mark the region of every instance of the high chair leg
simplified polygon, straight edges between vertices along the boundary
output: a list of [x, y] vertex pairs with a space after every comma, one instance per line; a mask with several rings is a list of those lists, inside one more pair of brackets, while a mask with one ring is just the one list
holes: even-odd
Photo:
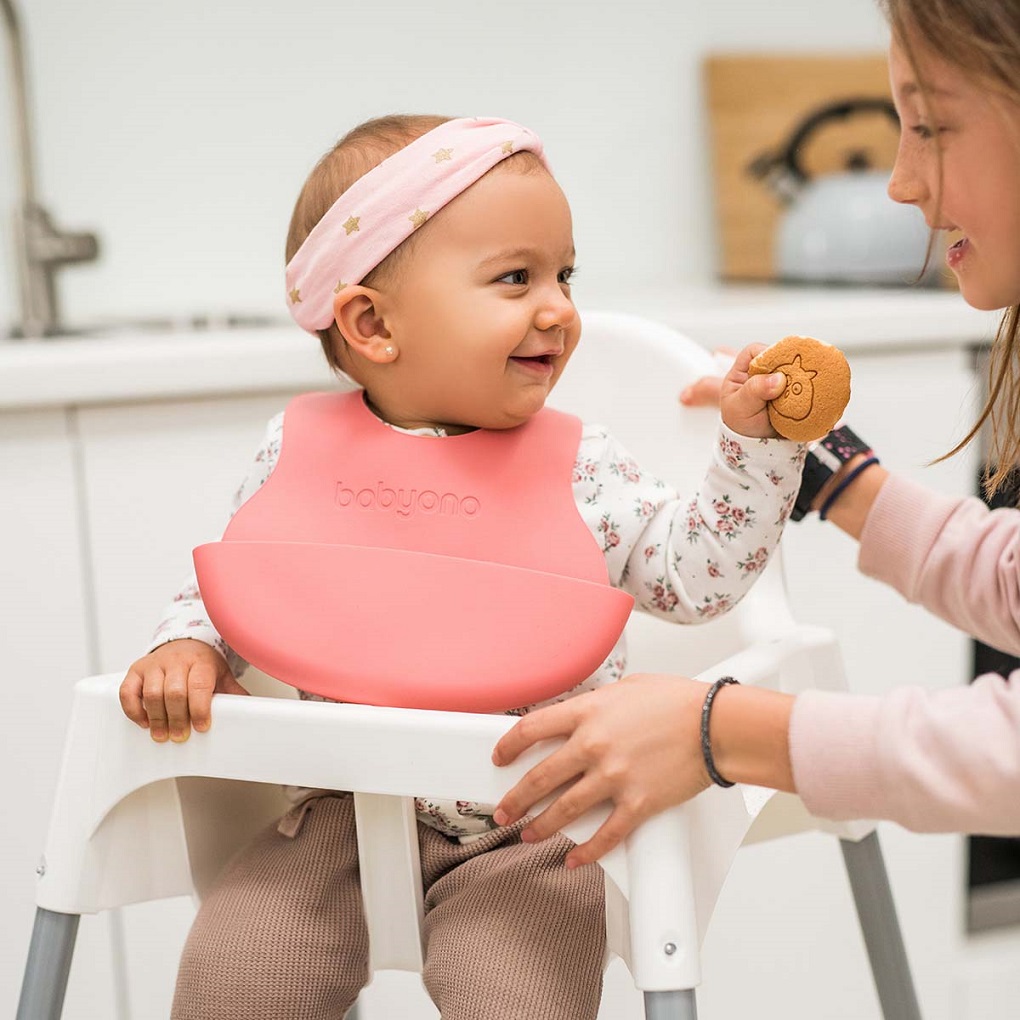
[[840, 842], [877, 991], [885, 1020], [922, 1020], [877, 833], [873, 832], [858, 842], [844, 839]]
[[694, 989], [649, 992], [644, 992], [645, 1020], [697, 1020], [696, 998]]
[[72, 959], [80, 915], [58, 913], [41, 908], [37, 908], [16, 1018], [20, 1020], [59, 1020], [62, 1012], [68, 977]]

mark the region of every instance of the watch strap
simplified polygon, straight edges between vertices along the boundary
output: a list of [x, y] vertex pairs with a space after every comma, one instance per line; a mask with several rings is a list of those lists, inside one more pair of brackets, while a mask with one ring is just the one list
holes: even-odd
[[811, 511], [811, 505], [827, 481], [847, 462], [859, 454], [872, 454], [871, 447], [857, 436], [849, 426], [843, 425], [832, 430], [820, 440], [809, 446], [805, 458], [800, 489], [790, 516], [792, 521], [799, 521]]

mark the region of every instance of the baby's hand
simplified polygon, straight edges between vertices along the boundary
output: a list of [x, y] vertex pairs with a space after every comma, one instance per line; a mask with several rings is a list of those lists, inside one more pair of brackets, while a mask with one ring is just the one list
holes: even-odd
[[754, 438], [775, 438], [777, 434], [770, 424], [766, 407], [767, 402], [781, 394], [787, 382], [783, 372], [749, 377], [747, 370], [753, 358], [767, 347], [761, 344], [753, 344], [744, 348], [737, 356], [730, 370], [722, 381], [719, 394], [719, 405], [723, 421], [733, 431], [744, 436]]
[[720, 393], [725, 374], [733, 363], [737, 355], [735, 350], [726, 346], [720, 346], [712, 352], [719, 374], [701, 377], [681, 391], [679, 395], [679, 403], [691, 407], [710, 406], [719, 407]]
[[164, 742], [168, 737], [176, 743], [188, 740], [192, 726], [200, 732], [210, 727], [212, 697], [214, 693], [249, 694], [235, 679], [222, 655], [207, 643], [191, 639], [168, 641], [131, 665], [120, 688], [121, 705], [127, 717], [143, 728], [148, 728], [153, 741]]

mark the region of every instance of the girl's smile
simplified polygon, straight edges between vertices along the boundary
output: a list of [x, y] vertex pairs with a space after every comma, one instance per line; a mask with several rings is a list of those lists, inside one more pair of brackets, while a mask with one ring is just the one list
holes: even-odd
[[969, 247], [969, 242], [967, 238], [963, 237], [950, 246], [946, 253], [945, 260], [950, 269], [955, 271], [962, 267], [963, 262], [966, 258]]

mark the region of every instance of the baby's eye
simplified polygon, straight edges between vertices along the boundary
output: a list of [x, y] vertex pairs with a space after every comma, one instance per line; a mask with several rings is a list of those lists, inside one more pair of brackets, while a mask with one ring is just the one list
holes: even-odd
[[919, 124], [911, 127], [910, 130], [918, 137], [924, 140], [929, 140], [934, 137], [935, 133], [930, 127], [924, 124]]
[[528, 271], [524, 269], [518, 269], [505, 274], [498, 278], [496, 282], [505, 282], [512, 285], [521, 286], [528, 284]]
[[577, 273], [577, 268], [573, 266], [563, 268], [558, 275], [558, 281], [562, 284], [570, 284]]

